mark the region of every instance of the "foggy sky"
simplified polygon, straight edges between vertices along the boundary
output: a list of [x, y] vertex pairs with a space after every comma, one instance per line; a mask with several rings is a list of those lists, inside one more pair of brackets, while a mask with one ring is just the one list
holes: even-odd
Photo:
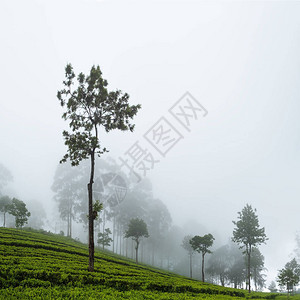
[[261, 249], [266, 258], [266, 266], [269, 270], [268, 281], [274, 280], [277, 272], [291, 257], [295, 234], [299, 230], [300, 192], [299, 178], [300, 172], [299, 137], [300, 81], [300, 3], [285, 1], [244, 2], [208, 1], [107, 1], [86, 0], [68, 1], [2, 1], [0, 5], [0, 25], [1, 37], [0, 60], [1, 70], [0, 131], [1, 137], [0, 160], [14, 175], [14, 183], [7, 189], [24, 200], [37, 199], [48, 209], [53, 208], [51, 186], [56, 166], [66, 151], [61, 134], [66, 125], [61, 118], [62, 111], [55, 94], [62, 86], [65, 65], [71, 62], [76, 72], [87, 72], [93, 64], [100, 65], [104, 77], [108, 80], [110, 89], [118, 88], [128, 93], [132, 104], [142, 103], [142, 108], [135, 120], [136, 128], [134, 133], [102, 133], [101, 140], [110, 150], [109, 155], [117, 159], [136, 141], [145, 142], [143, 136], [160, 117], [169, 118], [168, 110], [187, 90], [209, 111], [207, 116], [194, 122], [190, 133], [177, 126], [184, 138], [169, 151], [148, 175], [153, 183], [155, 197], [161, 198], [170, 210], [174, 223], [184, 225], [187, 220], [194, 219], [219, 236], [220, 243], [226, 243], [233, 230], [232, 220], [236, 220], [238, 213], [247, 202], [256, 208], [261, 225], [265, 227], [269, 241]]

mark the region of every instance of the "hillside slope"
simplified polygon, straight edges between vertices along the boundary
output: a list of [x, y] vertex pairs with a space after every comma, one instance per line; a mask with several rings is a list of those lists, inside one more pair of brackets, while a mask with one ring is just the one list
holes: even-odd
[[[175, 299], [244, 299], [248, 296], [245, 291], [232, 289], [204, 283], [156, 269], [136, 264], [130, 261], [118, 258], [100, 251], [95, 252], [95, 272], [90, 274], [87, 270], [88, 260], [88, 249], [86, 245], [67, 238], [52, 234], [32, 231], [0, 228], [0, 299], [7, 299]], [[274, 299], [275, 295], [264, 293], [253, 293], [250, 298], [255, 299], [262, 298], [269, 299]]]

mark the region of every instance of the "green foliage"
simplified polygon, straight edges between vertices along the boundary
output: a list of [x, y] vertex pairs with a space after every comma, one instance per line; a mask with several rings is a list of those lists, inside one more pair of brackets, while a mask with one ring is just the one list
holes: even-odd
[[8, 213], [14, 216], [15, 218], [15, 226], [18, 227], [16, 228], [23, 227], [26, 222], [27, 224], [28, 219], [30, 216], [31, 215], [29, 211], [27, 210], [26, 205], [24, 202], [15, 198], [13, 198], [11, 202], [11, 205], [9, 206]]
[[101, 202], [99, 200], [95, 200], [95, 202], [93, 204], [93, 217], [95, 221], [98, 218], [99, 214], [101, 211], [102, 209], [103, 211], [103, 203], [99, 203]]
[[138, 218], [134, 218], [129, 221], [128, 228], [125, 233], [125, 238], [129, 238], [131, 237], [136, 243], [136, 248], [135, 246], [136, 252], [136, 263], [138, 263], [138, 251], [140, 240], [143, 237], [148, 238], [149, 236], [147, 225], [144, 221], [144, 220]]
[[102, 232], [98, 233], [98, 238], [97, 243], [103, 246], [103, 250], [105, 246], [110, 246], [110, 243], [114, 240], [109, 236], [112, 234], [109, 228], [106, 228], [104, 232]]
[[196, 251], [199, 253], [205, 254], [208, 253], [213, 253], [208, 249], [213, 245], [214, 237], [211, 235], [213, 234], [207, 234], [202, 237], [197, 235], [193, 237], [190, 241], [190, 243], [194, 251]]
[[283, 269], [279, 270], [277, 281], [280, 287], [281, 286], [286, 286], [287, 292], [290, 293], [299, 282], [300, 280], [300, 265], [296, 262], [295, 257], [294, 259], [287, 263]]
[[252, 206], [247, 204], [240, 213], [238, 211], [238, 221], [233, 221], [233, 223], [236, 227], [233, 232], [233, 236], [232, 240], [237, 243], [242, 245], [240, 246], [245, 248], [245, 252], [247, 253], [251, 252], [251, 247], [264, 243], [267, 239], [264, 228], [259, 228], [259, 224], [258, 217], [255, 213], [256, 213], [256, 209], [253, 210]]
[[[80, 243], [68, 238], [46, 232], [40, 232], [33, 230], [23, 230], [0, 228], [0, 299], [112, 299], [151, 299], [156, 300], [165, 299], [186, 299], [219, 299], [230, 300], [245, 299], [245, 291], [208, 284], [186, 278], [142, 265], [136, 265], [132, 261], [121, 259], [114, 255], [97, 251], [95, 257], [95, 273], [89, 273], [85, 265], [88, 259], [87, 251], [87, 245]], [[252, 299], [271, 299], [272, 294], [261, 293], [252, 295]]]
[[148, 238], [149, 236], [148, 232], [147, 225], [142, 219], [136, 218], [134, 218], [130, 220], [127, 231], [125, 233], [125, 238], [129, 238], [131, 237], [134, 241], [138, 242], [140, 239], [140, 238], [144, 237]]

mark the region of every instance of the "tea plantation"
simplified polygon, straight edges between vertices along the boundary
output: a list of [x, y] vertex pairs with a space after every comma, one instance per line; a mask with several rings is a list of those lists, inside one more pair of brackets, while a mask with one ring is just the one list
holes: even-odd
[[284, 299], [286, 297], [268, 293], [253, 293], [249, 295], [246, 291], [222, 287], [193, 280], [157, 269], [135, 264], [135, 263], [98, 250], [95, 254], [95, 272], [90, 274], [87, 270], [88, 260], [88, 249], [86, 245], [68, 238], [44, 232], [0, 228], [0, 299], [156, 299], [209, 299], [277, 299]]

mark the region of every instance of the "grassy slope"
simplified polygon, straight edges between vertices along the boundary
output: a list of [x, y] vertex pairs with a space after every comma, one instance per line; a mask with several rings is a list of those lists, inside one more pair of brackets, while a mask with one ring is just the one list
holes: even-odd
[[[95, 255], [95, 272], [91, 274], [87, 271], [88, 257], [88, 250], [86, 245], [67, 238], [55, 235], [15, 229], [0, 228], [0, 299], [156, 299], [238, 299], [248, 298], [246, 292], [204, 283], [153, 268], [136, 264], [132, 262], [113, 255], [97, 251]], [[274, 295], [266, 293], [253, 293], [250, 298], [255, 299], [262, 298], [269, 299], [274, 299]]]

